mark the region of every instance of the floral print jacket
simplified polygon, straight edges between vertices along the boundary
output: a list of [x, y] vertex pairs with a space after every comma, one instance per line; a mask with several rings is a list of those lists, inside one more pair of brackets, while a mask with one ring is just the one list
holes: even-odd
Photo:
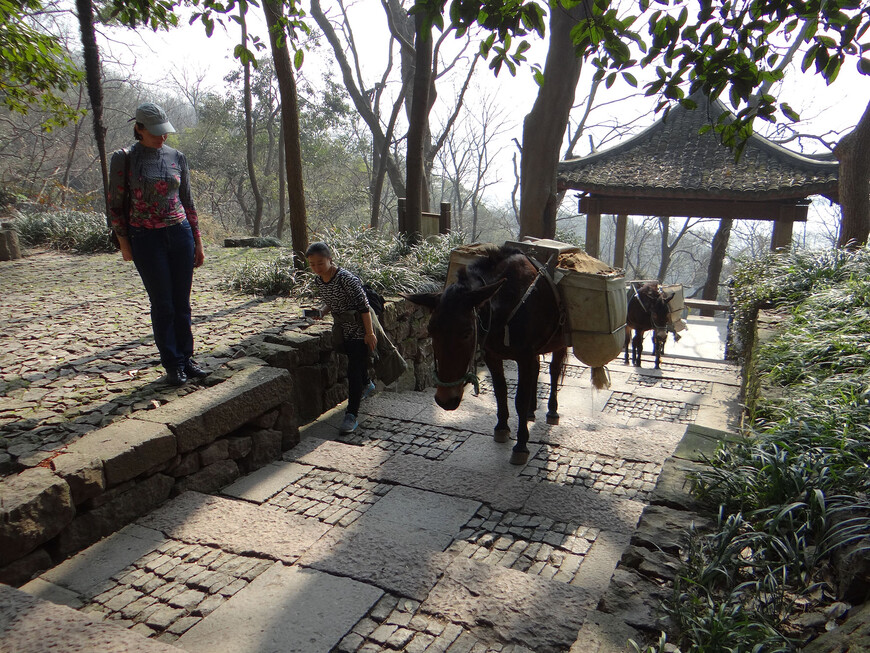
[[[110, 222], [117, 236], [128, 236], [128, 226], [152, 229], [178, 224], [187, 218], [194, 236], [199, 234], [197, 215], [190, 188], [188, 163], [183, 153], [164, 145], [157, 149], [144, 146], [137, 142], [130, 149], [114, 151], [110, 163], [108, 198]], [[131, 195], [128, 221], [124, 219], [124, 194], [127, 187]], [[129, 156], [129, 182], [124, 184], [125, 156]]]

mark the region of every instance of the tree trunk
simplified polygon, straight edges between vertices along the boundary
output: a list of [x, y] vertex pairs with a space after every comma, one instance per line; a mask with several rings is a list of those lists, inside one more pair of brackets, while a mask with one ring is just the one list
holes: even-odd
[[[711, 248], [711, 257], [706, 280], [703, 288], [702, 299], [714, 301], [718, 299], [719, 283], [733, 223], [733, 219], [720, 219], [718, 228], [713, 238]], [[714, 317], [714, 311], [704, 309], [700, 314], [707, 317]]]
[[834, 150], [835, 155], [839, 162], [839, 198], [842, 214], [838, 246], [857, 248], [867, 243], [870, 230], [870, 103], [869, 103], [855, 129], [842, 138]]
[[93, 115], [94, 135], [97, 146], [103, 183], [103, 195], [106, 209], [108, 212], [108, 169], [105, 145], [106, 128], [103, 123], [103, 94], [101, 80], [99, 51], [97, 46], [93, 21], [93, 7], [92, 0], [76, 0], [76, 4], [80, 27], [86, 76], [87, 89]]
[[[250, 62], [246, 60], [243, 63], [245, 132], [246, 146], [246, 155], [248, 175], [255, 203], [253, 222], [253, 236], [260, 236], [263, 210], [263, 199], [259, 189], [254, 162], [254, 132], [253, 128]], [[243, 48], [247, 49], [247, 43], [248, 39], [246, 18], [247, 2], [243, 0], [239, 3], [239, 20], [242, 36], [241, 40]]]
[[281, 22], [283, 7], [280, 0], [264, 0], [263, 7], [270, 37], [270, 41], [281, 100], [282, 118], [288, 190], [291, 237], [294, 254], [294, 263], [298, 269], [303, 267], [308, 244], [307, 221], [302, 173], [302, 166], [298, 102], [295, 78], [284, 31]]
[[286, 202], [286, 181], [285, 172], [286, 164], [284, 154], [283, 135], [284, 131], [282, 122], [279, 128], [278, 159], [279, 202], [279, 211], [276, 229], [276, 236], [280, 241], [283, 237], [286, 209], [285, 210]]
[[424, 142], [427, 130], [429, 106], [429, 96], [432, 67], [432, 42], [431, 27], [423, 30], [424, 14], [420, 11], [415, 18], [416, 31], [415, 48], [416, 54], [410, 120], [408, 134], [406, 172], [407, 207], [405, 221], [401, 229], [412, 243], [420, 239], [422, 227], [423, 186], [425, 182], [424, 167]]
[[555, 234], [557, 202], [556, 178], [559, 156], [583, 61], [576, 57], [570, 32], [576, 23], [587, 15], [587, 3], [581, 3], [571, 9], [565, 9], [558, 5], [551, 9], [549, 46], [544, 69], [544, 81], [531, 111], [524, 119], [521, 168], [520, 211], [520, 236], [553, 238]]

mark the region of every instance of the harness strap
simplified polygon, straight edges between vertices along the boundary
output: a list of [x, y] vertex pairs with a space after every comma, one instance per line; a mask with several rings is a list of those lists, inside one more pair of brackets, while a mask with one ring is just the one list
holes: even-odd
[[527, 254], [525, 256], [537, 270], [536, 276], [532, 283], [529, 285], [520, 301], [516, 304], [507, 318], [505, 324], [505, 328], [504, 343], [505, 347], [509, 347], [509, 335], [510, 323], [516, 314], [523, 305], [534, 290], [540, 278], [544, 277], [548, 280], [553, 291], [560, 317], [556, 327], [558, 329], [564, 322], [564, 313], [562, 309], [559, 294], [551, 275], [548, 273], [548, 267], [556, 254], [551, 255], [546, 264], [542, 264]]

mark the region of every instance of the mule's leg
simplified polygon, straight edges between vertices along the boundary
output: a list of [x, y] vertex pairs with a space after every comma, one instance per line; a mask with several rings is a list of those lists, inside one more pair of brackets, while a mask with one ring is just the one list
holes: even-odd
[[636, 329], [632, 342], [632, 359], [634, 366], [639, 367], [641, 366], [641, 362], [643, 350], [643, 332], [637, 331]]
[[494, 392], [497, 403], [497, 423], [494, 429], [493, 435], [496, 442], [507, 442], [510, 435], [510, 429], [508, 423], [509, 412], [507, 398], [507, 386], [504, 371], [503, 360], [486, 353], [484, 353], [484, 360], [489, 370], [492, 379]]
[[658, 334], [655, 335], [654, 340], [655, 365], [655, 369], [660, 369], [660, 361], [663, 354], [664, 346], [667, 336], [667, 332], [665, 332], [665, 338], [660, 338]]
[[550, 390], [548, 404], [548, 410], [546, 418], [547, 424], [552, 425], [559, 425], [558, 403], [557, 396], [560, 381], [560, 377], [563, 373], [564, 364], [567, 353], [567, 348], [561, 348], [552, 352], [549, 371], [550, 375]]
[[625, 330], [625, 341], [624, 346], [625, 350], [624, 357], [624, 364], [629, 365], [629, 348], [631, 340], [632, 328], [626, 325]]
[[527, 420], [531, 422], [535, 422], [535, 414], [537, 406], [537, 395], [538, 379], [540, 372], [540, 358], [536, 356], [535, 359], [535, 366], [532, 372], [534, 375], [531, 380], [532, 386], [530, 394], [530, 401], [528, 407]]
[[529, 455], [527, 444], [529, 436], [527, 417], [523, 409], [530, 405], [530, 394], [534, 385], [532, 381], [535, 377], [531, 376], [539, 371], [539, 362], [537, 356], [533, 355], [517, 361], [518, 365], [518, 381], [515, 402], [518, 420], [517, 442], [513, 448], [510, 464], [523, 465], [527, 463]]

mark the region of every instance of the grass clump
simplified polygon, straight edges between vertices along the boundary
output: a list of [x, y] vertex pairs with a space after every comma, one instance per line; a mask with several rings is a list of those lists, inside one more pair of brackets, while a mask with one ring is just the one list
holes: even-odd
[[870, 285], [870, 255], [866, 248], [858, 251], [805, 252], [773, 255], [738, 269], [733, 287], [736, 309], [746, 317], [762, 306], [773, 306], [784, 317], [776, 336], [758, 345], [752, 372], [770, 396], [761, 393], [752, 404], [751, 427], [744, 442], [721, 448], [696, 480], [696, 493], [719, 507], [718, 527], [713, 533], [692, 535], [668, 612], [679, 630], [682, 651], [794, 651], [818, 633], [795, 618], [805, 612], [823, 612], [849, 589], [840, 584], [839, 566], [866, 555], [870, 532]]
[[110, 239], [105, 216], [99, 213], [77, 211], [65, 209], [21, 214], [15, 221], [15, 227], [24, 245], [28, 247], [44, 246], [59, 250], [73, 251], [81, 253], [113, 252], [115, 248]]
[[[450, 250], [461, 243], [461, 236], [439, 236], [428, 239], [417, 245], [408, 246], [402, 237], [364, 228], [340, 228], [318, 235], [319, 239], [327, 243], [332, 250], [336, 264], [351, 271], [381, 294], [394, 296], [400, 293], [438, 290], [443, 285], [446, 276]], [[231, 288], [245, 293], [268, 295], [292, 295], [299, 298], [310, 298], [314, 296], [314, 276], [310, 271], [294, 269], [292, 253], [286, 250], [255, 259], [247, 260], [233, 269], [225, 283]]]

